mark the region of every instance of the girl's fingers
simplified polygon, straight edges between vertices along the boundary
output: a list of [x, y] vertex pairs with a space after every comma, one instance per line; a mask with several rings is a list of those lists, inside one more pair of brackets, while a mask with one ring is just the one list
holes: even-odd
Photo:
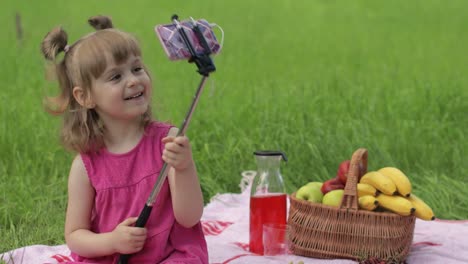
[[189, 140], [187, 136], [180, 136], [176, 137], [169, 136], [162, 138], [162, 143], [174, 142], [175, 143], [179, 145], [185, 146], [186, 145], [189, 143]]
[[165, 137], [162, 142], [166, 142], [162, 157], [164, 161], [175, 168], [184, 168], [184, 160], [187, 160], [191, 158], [191, 150], [189, 140], [186, 136], [180, 136], [176, 137]]
[[181, 152], [184, 148], [183, 146], [174, 142], [170, 142], [172, 143], [167, 143], [165, 147], [165, 149], [170, 151], [173, 152]]
[[124, 226], [128, 226], [132, 225], [136, 222], [138, 218], [136, 217], [131, 217], [124, 220], [124, 221], [119, 224], [119, 225]]
[[147, 231], [146, 228], [136, 227], [134, 229], [133, 227], [130, 233], [131, 235], [136, 236], [146, 236]]
[[137, 242], [137, 240], [133, 240], [131, 244], [129, 246], [134, 249], [139, 251], [140, 250], [142, 249], [145, 243], [144, 239], [143, 241], [138, 240]]
[[175, 167], [176, 167], [178, 163], [176, 159], [173, 159], [167, 158], [163, 156], [163, 158], [164, 162], [165, 162], [169, 165]]
[[189, 140], [187, 136], [178, 136], [180, 137], [176, 137], [174, 140], [174, 142], [180, 145], [184, 146], [188, 144]]
[[171, 151], [165, 149], [163, 152], [163, 157], [167, 159], [172, 160], [176, 159], [177, 155], [177, 154]]
[[164, 137], [162, 140], [162, 143], [165, 143], [174, 141], [175, 137], [170, 136], [166, 136], [168, 137]]
[[144, 243], [146, 240], [146, 236], [134, 236], [132, 240], [133, 242], [138, 243]]

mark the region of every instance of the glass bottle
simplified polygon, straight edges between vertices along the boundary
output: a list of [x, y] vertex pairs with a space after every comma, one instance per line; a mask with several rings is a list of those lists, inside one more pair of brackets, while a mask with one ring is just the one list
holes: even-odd
[[278, 224], [286, 224], [286, 216], [287, 196], [282, 176], [280, 172], [280, 166], [281, 160], [287, 161], [286, 155], [280, 151], [254, 151], [257, 163], [257, 172], [252, 183], [250, 199], [250, 233], [249, 250], [254, 253], [263, 255], [263, 225], [267, 223]]

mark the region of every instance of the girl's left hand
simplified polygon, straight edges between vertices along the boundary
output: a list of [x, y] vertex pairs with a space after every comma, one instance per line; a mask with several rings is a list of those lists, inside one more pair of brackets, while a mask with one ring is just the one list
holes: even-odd
[[193, 164], [191, 147], [189, 139], [185, 136], [181, 136], [175, 137], [171, 136], [167, 136], [162, 139], [162, 143], [165, 144], [165, 148], [164, 148], [162, 157], [165, 162], [176, 170], [181, 171], [187, 168]]

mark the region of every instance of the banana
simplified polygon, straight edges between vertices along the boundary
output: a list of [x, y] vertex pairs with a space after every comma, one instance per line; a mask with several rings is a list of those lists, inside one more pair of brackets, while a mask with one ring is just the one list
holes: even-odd
[[405, 198], [397, 195], [387, 195], [382, 193], [377, 196], [377, 198], [379, 205], [380, 206], [391, 211], [403, 216], [408, 216], [412, 214], [416, 209], [414, 207], [412, 203]]
[[415, 216], [423, 220], [434, 220], [435, 218], [434, 214], [432, 210], [423, 200], [418, 197], [413, 193], [410, 197], [406, 198], [407, 200], [411, 202], [416, 210], [415, 212]]
[[358, 183], [357, 185], [358, 197], [361, 197], [366, 195], [370, 195], [375, 197], [377, 194], [377, 189], [376, 189], [372, 186], [368, 184], [364, 183]]
[[361, 197], [359, 197], [359, 200], [358, 200], [360, 208], [371, 211], [377, 208], [378, 204], [378, 202], [376, 198], [374, 196], [370, 195], [365, 195]]
[[411, 183], [407, 176], [400, 170], [396, 168], [392, 167], [385, 167], [377, 171], [391, 179], [394, 183], [396, 185], [397, 191], [399, 194], [405, 197], [409, 197], [411, 193], [412, 187]]
[[372, 171], [367, 173], [361, 178], [360, 183], [364, 183], [368, 184], [372, 186], [381, 192], [388, 195], [392, 195], [396, 193], [396, 186], [391, 179], [377, 171]]

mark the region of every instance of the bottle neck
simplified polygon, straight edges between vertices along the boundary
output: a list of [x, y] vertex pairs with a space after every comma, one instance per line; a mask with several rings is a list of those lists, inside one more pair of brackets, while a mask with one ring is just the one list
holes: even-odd
[[285, 188], [283, 180], [280, 171], [281, 156], [257, 156], [257, 174], [255, 177], [252, 185], [251, 196], [257, 195], [285, 193]]
[[281, 156], [257, 156], [257, 173], [262, 174], [274, 175], [280, 173], [280, 170]]

